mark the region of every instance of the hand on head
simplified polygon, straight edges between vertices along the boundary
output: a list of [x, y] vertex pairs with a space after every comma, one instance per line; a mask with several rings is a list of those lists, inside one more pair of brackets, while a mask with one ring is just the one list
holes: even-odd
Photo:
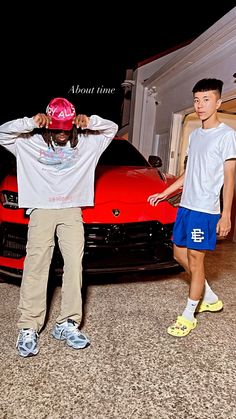
[[87, 127], [89, 123], [89, 118], [88, 116], [83, 114], [78, 114], [80, 115], [77, 115], [74, 119], [73, 123], [75, 124], [77, 128], [87, 128]]
[[39, 113], [33, 117], [34, 120], [38, 127], [38, 128], [42, 128], [44, 127], [49, 128], [50, 123], [52, 118], [47, 115], [42, 113]]
[[[45, 127], [50, 130], [50, 126], [52, 119], [51, 117], [47, 115], [42, 113], [39, 113], [33, 117], [34, 120], [38, 127], [41, 128]], [[87, 127], [89, 123], [89, 118], [88, 116], [83, 114], [78, 114], [73, 120], [73, 124], [75, 124], [77, 128], [87, 128]]]

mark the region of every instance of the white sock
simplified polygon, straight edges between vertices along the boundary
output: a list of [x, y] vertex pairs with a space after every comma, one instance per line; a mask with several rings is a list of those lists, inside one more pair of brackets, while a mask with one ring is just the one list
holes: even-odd
[[186, 319], [190, 321], [193, 321], [194, 319], [194, 314], [197, 306], [199, 302], [199, 300], [193, 300], [189, 298], [188, 297], [188, 301], [186, 306], [182, 314], [182, 316]]
[[203, 298], [202, 298], [204, 302], [211, 303], [211, 304], [217, 302], [218, 300], [218, 296], [213, 292], [208, 283], [206, 279], [205, 280], [205, 286], [204, 291]]

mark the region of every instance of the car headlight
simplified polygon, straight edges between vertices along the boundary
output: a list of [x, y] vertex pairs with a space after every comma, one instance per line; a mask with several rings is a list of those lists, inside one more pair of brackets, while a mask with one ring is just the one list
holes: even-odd
[[18, 209], [18, 194], [17, 192], [7, 191], [5, 190], [0, 192], [0, 201], [4, 208], [14, 209]]
[[177, 207], [179, 206], [181, 198], [182, 192], [179, 193], [169, 198], [167, 198], [167, 200], [172, 206]]

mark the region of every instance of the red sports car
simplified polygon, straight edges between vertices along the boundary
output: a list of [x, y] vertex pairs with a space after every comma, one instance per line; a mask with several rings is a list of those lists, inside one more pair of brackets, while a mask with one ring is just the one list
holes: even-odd
[[[147, 197], [152, 194], [164, 190], [174, 179], [163, 175], [157, 167], [158, 158], [150, 159], [151, 165], [134, 146], [125, 139], [115, 138], [104, 152], [99, 161], [96, 172], [95, 197], [95, 206], [82, 209], [85, 231], [85, 249], [83, 263], [85, 272], [91, 273], [120, 272], [163, 269], [178, 266], [172, 255], [172, 244], [171, 240], [173, 225], [176, 215], [180, 194], [175, 195], [153, 207], [147, 202]], [[25, 209], [18, 208], [17, 182], [15, 173], [8, 173], [0, 183], [0, 273], [21, 278], [25, 254], [28, 218]], [[55, 248], [52, 266], [57, 269], [61, 269], [63, 264], [59, 250], [57, 245]]]

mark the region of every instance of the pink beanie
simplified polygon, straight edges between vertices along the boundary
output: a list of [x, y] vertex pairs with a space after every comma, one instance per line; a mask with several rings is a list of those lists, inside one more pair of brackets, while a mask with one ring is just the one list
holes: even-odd
[[50, 101], [50, 102], [47, 107], [46, 111], [47, 115], [51, 117], [51, 122], [49, 126], [49, 129], [62, 130], [71, 130], [73, 126], [73, 120], [76, 114], [75, 109], [75, 108], [67, 99], [63, 98], [55, 98]]

